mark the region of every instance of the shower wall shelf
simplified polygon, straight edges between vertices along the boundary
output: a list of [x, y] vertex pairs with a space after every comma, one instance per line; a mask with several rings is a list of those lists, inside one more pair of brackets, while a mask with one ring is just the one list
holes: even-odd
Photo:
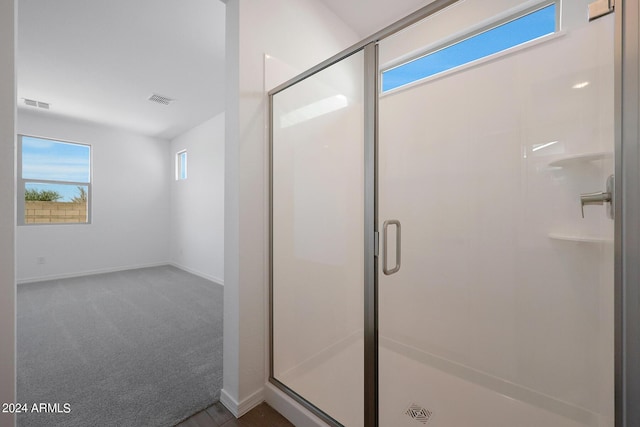
[[549, 163], [550, 166], [555, 167], [564, 167], [587, 162], [608, 159], [612, 158], [613, 154], [612, 152], [597, 152], [593, 153], [590, 153], [574, 155], [563, 157], [555, 160]]
[[551, 239], [554, 240], [568, 241], [580, 243], [612, 243], [614, 239], [597, 236], [593, 236], [575, 235], [556, 233], [551, 233], [547, 236]]

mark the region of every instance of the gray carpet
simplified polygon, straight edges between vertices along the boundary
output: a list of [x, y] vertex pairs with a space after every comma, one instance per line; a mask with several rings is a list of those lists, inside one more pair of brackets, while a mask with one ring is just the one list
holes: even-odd
[[33, 403], [48, 403], [71, 404], [70, 414], [33, 412], [18, 415], [18, 426], [76, 427], [101, 426], [171, 426], [218, 400], [222, 381], [222, 347], [223, 287], [173, 267], [165, 266], [20, 285], [17, 294], [17, 399], [31, 408]]

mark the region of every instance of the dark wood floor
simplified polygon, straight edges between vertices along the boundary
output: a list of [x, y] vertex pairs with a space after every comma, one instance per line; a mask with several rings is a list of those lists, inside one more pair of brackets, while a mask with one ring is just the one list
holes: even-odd
[[295, 427], [290, 422], [264, 402], [239, 419], [237, 419], [219, 402], [198, 413], [179, 424], [175, 427]]

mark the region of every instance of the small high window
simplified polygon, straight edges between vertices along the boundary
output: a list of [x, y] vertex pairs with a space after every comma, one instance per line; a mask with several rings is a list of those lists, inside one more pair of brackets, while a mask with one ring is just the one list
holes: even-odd
[[183, 180], [187, 179], [187, 150], [182, 150], [176, 154], [176, 180]]
[[92, 194], [91, 183], [91, 147], [85, 144], [73, 143], [35, 137], [19, 135], [18, 190], [18, 225], [41, 224], [90, 223], [90, 202]]
[[441, 46], [418, 58], [386, 70], [382, 72], [382, 92], [386, 92], [481, 59], [508, 49], [553, 33], [557, 32], [556, 6], [555, 2], [543, 6], [536, 10], [519, 15], [512, 16], [507, 22], [487, 27], [477, 33], [469, 35], [454, 43]]

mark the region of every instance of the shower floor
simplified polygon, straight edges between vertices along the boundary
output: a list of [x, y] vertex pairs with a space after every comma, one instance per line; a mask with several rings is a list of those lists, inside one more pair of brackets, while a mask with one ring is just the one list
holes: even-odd
[[[504, 395], [425, 364], [385, 347], [379, 349], [380, 379], [380, 427], [515, 427], [538, 427], [542, 426], [565, 427], [599, 427], [612, 426], [614, 422], [600, 419], [595, 415], [570, 418]], [[362, 411], [363, 405], [363, 372], [362, 365], [363, 341], [359, 340], [327, 356], [321, 361], [314, 361], [312, 366], [298, 368], [281, 378], [284, 383], [347, 427], [363, 427]], [[413, 417], [407, 414], [410, 405], [414, 405]]]

